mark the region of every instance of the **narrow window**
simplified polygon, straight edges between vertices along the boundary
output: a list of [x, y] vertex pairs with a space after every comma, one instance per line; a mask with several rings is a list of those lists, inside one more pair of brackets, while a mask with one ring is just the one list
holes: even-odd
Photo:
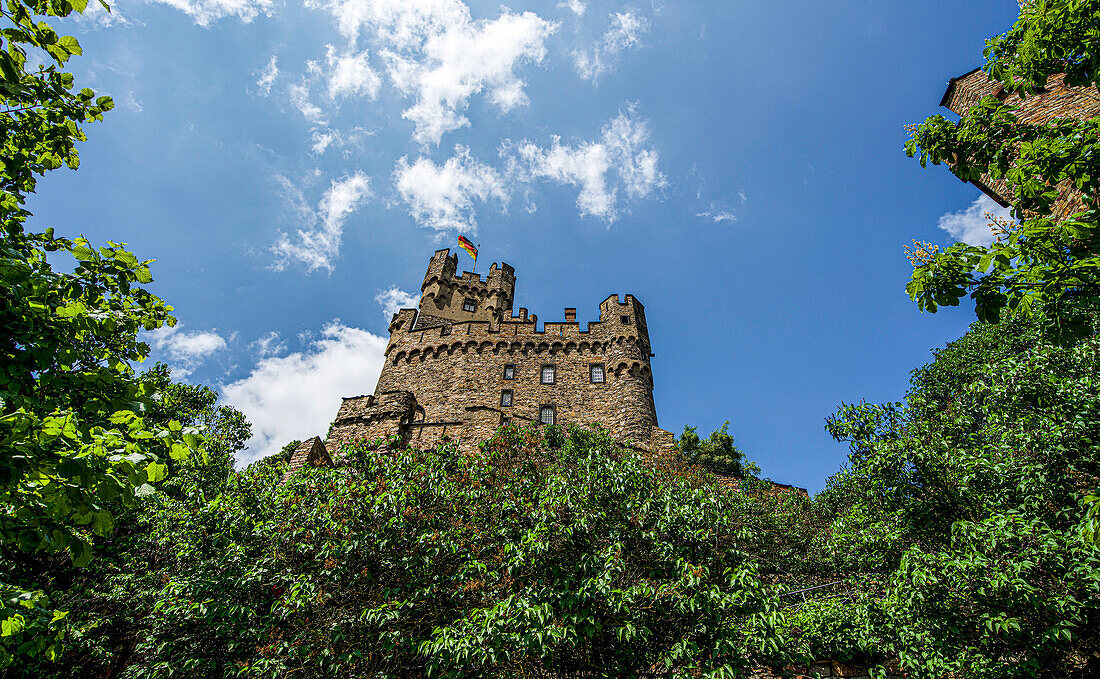
[[555, 407], [551, 405], [545, 405], [540, 407], [540, 423], [548, 425], [555, 425]]
[[514, 380], [514, 364], [507, 364], [504, 366], [503, 379], [506, 380]]
[[463, 310], [469, 312], [475, 311], [476, 307], [476, 301], [472, 298], [465, 298], [463, 305]]
[[623, 325], [629, 324], [629, 316], [623, 314], [620, 318], [621, 324], [625, 324]]
[[441, 336], [446, 336], [451, 334], [451, 329], [450, 325], [443, 325], [441, 331]]
[[604, 366], [601, 364], [590, 364], [590, 381], [593, 383], [605, 383], [605, 375]]
[[541, 371], [541, 384], [554, 384], [555, 380], [555, 366], [551, 365], [543, 365]]
[[501, 399], [500, 403], [501, 407], [511, 407], [513, 394], [512, 390], [502, 390], [501, 395]]

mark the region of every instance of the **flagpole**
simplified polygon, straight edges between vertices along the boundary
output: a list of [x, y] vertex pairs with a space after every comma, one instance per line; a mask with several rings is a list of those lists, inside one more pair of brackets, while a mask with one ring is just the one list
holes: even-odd
[[478, 253], [474, 255], [473, 273], [476, 273], [476, 268], [477, 256], [480, 252], [480, 250], [481, 244], [477, 244], [475, 252]]

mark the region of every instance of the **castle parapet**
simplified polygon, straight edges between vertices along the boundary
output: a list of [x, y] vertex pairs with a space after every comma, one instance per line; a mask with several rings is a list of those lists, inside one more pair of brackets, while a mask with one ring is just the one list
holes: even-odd
[[424, 409], [418, 405], [415, 395], [411, 391], [403, 390], [394, 390], [371, 395], [344, 398], [336, 418], [331, 426], [326, 446], [330, 455], [335, 455], [343, 445], [365, 440], [370, 441], [405, 435], [405, 426], [419, 416], [423, 417]]

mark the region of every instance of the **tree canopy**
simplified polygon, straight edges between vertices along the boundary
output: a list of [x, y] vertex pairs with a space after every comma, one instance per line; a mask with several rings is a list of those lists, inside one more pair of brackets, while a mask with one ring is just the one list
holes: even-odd
[[[7, 26], [0, 35], [0, 253], [0, 507], [0, 548], [5, 560], [23, 561], [38, 553], [66, 552], [74, 564], [85, 565], [91, 560], [93, 542], [112, 533], [117, 516], [167, 476], [169, 459], [183, 460], [200, 439], [173, 420], [154, 427], [142, 417], [150, 396], [131, 366], [148, 355], [148, 346], [140, 341], [137, 333], [174, 323], [169, 306], [142, 286], [151, 282], [150, 261], [143, 261], [116, 242], [98, 248], [83, 238], [59, 237], [52, 228], [28, 228], [27, 196], [35, 191], [38, 177], [60, 167], [78, 168], [77, 143], [85, 139], [82, 125], [100, 120], [114, 105], [109, 97], [97, 97], [90, 89], [75, 90], [73, 75], [59, 70], [71, 56], [82, 53], [76, 38], [58, 35], [42, 17], [60, 18], [85, 8], [84, 2], [9, 0], [0, 11]], [[0, 666], [11, 663], [16, 656], [53, 655], [66, 631], [65, 611], [52, 609], [43, 590], [0, 581]], [[64, 255], [72, 256], [72, 271], [56, 270], [49, 260]]]
[[[1084, 314], [1100, 306], [1100, 238], [1096, 229], [1100, 202], [1100, 119], [1059, 118], [1044, 124], [1024, 123], [1017, 118], [1014, 107], [996, 97], [986, 96], [956, 124], [937, 114], [915, 127], [905, 151], [911, 156], [918, 155], [922, 165], [946, 163], [961, 180], [976, 180], [984, 176], [1005, 183], [1013, 197], [1012, 215], [1019, 223], [1002, 230], [1001, 236], [988, 248], [958, 242], [942, 251], [922, 250], [906, 290], [922, 310], [934, 312], [942, 305], [955, 306], [968, 294], [975, 300], [977, 317], [995, 323], [1004, 311], [1029, 316], [1041, 305], [1057, 336], [1074, 336], [1091, 330]], [[1093, 0], [1044, 0], [1023, 4], [1018, 22], [1007, 32], [986, 42], [984, 71], [1007, 91], [1027, 98], [1040, 92], [1052, 75], [1065, 74], [1066, 85], [1092, 89], [1094, 97], [1099, 69], [1100, 2]], [[1053, 207], [1061, 189], [1079, 190], [1082, 200], [1074, 214], [1054, 214]]]

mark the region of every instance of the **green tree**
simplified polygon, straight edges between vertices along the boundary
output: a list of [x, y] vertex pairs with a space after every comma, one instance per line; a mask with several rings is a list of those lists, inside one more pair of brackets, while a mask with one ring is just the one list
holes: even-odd
[[[549, 442], [534, 430], [503, 429], [475, 455], [462, 455], [450, 444], [428, 451], [351, 449], [344, 467], [303, 469], [281, 485], [282, 466], [258, 464], [231, 476], [225, 492], [210, 502], [179, 504], [123, 565], [149, 564], [144, 574], [116, 576], [129, 590], [116, 596], [138, 610], [129, 629], [115, 638], [133, 641], [123, 660], [108, 650], [126, 643], [99, 641], [99, 650], [61, 659], [62, 672], [73, 676], [110, 667], [133, 677], [285, 676], [478, 677], [595, 673], [631, 677], [654, 668], [671, 676], [728, 676], [760, 659], [783, 658], [775, 600], [745, 548], [753, 543], [731, 496], [712, 484], [713, 477], [671, 458], [655, 464], [621, 448], [603, 432], [562, 430]], [[156, 494], [149, 502], [175, 503], [167, 494]]]
[[[990, 95], [981, 100], [956, 124], [937, 114], [917, 126], [905, 149], [910, 156], [919, 155], [921, 165], [946, 163], [963, 180], [976, 180], [984, 175], [1005, 182], [1016, 199], [1011, 212], [1020, 224], [988, 248], [958, 243], [940, 252], [923, 251], [906, 289], [922, 310], [935, 312], [940, 305], [957, 305], [968, 292], [975, 301], [977, 318], [995, 323], [1005, 311], [1029, 316], [1042, 306], [1055, 332], [1062, 336], [1075, 336], [1090, 331], [1085, 312], [1100, 307], [1100, 235], [1096, 229], [1100, 203], [1100, 120], [1055, 119], [1045, 124], [1024, 124], [1016, 118], [1013, 107]], [[986, 42], [984, 71], [1008, 91], [1025, 97], [1038, 93], [1052, 75], [1064, 72], [1067, 85], [1092, 88], [1100, 75], [1100, 0], [1040, 0], [1022, 5], [1020, 17], [1010, 31]], [[1069, 185], [1082, 193], [1081, 210], [1069, 216], [1055, 216], [1051, 211], [1061, 186]]]
[[939, 351], [934, 362], [915, 371], [905, 403], [844, 406], [828, 423], [829, 432], [852, 446], [850, 477], [860, 495], [831, 527], [833, 546], [870, 565], [883, 592], [862, 606], [864, 625], [851, 630], [845, 641], [850, 647], [873, 638], [914, 677], [1063, 677], [1100, 651], [1100, 549], [1080, 537], [1089, 517], [1082, 501], [1100, 486], [1100, 389], [1094, 377], [1100, 369], [1100, 338], [1093, 335], [1070, 346], [1055, 345], [1042, 333], [1042, 319], [1014, 320], [994, 325], [977, 322], [966, 336]]
[[[173, 422], [152, 429], [141, 416], [148, 395], [130, 365], [145, 358], [149, 348], [138, 340], [138, 332], [174, 323], [169, 306], [142, 287], [152, 281], [149, 266], [115, 242], [97, 249], [84, 239], [58, 238], [52, 229], [28, 230], [25, 198], [36, 189], [37, 177], [53, 169], [78, 166], [77, 143], [84, 140], [83, 124], [100, 120], [113, 103], [85, 88], [75, 92], [73, 76], [58, 69], [81, 48], [72, 36], [59, 36], [43, 17], [63, 17], [85, 8], [85, 2], [8, 0], [0, 11], [7, 26], [0, 34], [0, 316], [0, 548], [5, 560], [20, 562], [40, 553], [66, 552], [75, 565], [89, 562], [93, 540], [111, 533], [116, 515], [166, 476], [169, 458], [182, 459], [199, 440]], [[19, 656], [54, 655], [66, 631], [65, 612], [52, 609], [43, 590], [9, 582], [0, 584], [0, 668]], [[72, 272], [56, 271], [47, 260], [64, 252], [75, 259]], [[28, 50], [39, 52], [28, 60]]]
[[743, 451], [735, 445], [733, 436], [728, 433], [729, 422], [727, 420], [720, 428], [711, 433], [707, 439], [701, 439], [695, 427], [685, 426], [683, 433], [677, 441], [677, 448], [681, 455], [690, 463], [699, 465], [714, 473], [741, 478], [747, 476], [758, 476], [759, 469], [754, 462], [747, 462]]

